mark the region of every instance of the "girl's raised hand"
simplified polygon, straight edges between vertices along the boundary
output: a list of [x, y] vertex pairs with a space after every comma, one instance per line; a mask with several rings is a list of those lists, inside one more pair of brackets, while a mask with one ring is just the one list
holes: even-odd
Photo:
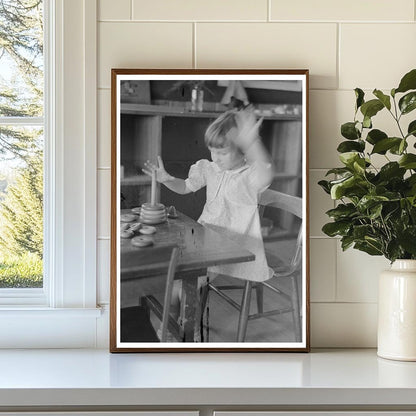
[[253, 111], [249, 109], [238, 111], [236, 115], [237, 130], [238, 128], [237, 143], [235, 143], [244, 149], [247, 149], [253, 142], [259, 138], [259, 129], [263, 121], [263, 117], [256, 121], [256, 117]]
[[145, 166], [142, 170], [146, 175], [151, 176], [152, 176], [152, 172], [155, 171], [156, 173], [156, 180], [161, 183], [163, 183], [172, 179], [172, 176], [167, 173], [164, 167], [164, 164], [160, 156], [157, 157], [158, 165], [158, 166], [152, 163], [148, 160], [145, 162], [144, 166]]

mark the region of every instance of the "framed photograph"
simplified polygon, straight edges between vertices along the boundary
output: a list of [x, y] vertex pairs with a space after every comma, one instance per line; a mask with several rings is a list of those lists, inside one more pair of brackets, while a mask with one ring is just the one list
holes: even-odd
[[176, 70], [112, 69], [112, 155], [110, 352], [130, 352], [309, 351], [308, 140], [308, 70]]

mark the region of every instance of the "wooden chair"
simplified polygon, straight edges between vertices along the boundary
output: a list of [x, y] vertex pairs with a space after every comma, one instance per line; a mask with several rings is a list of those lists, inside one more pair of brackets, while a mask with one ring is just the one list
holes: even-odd
[[163, 304], [158, 301], [153, 294], [156, 288], [161, 286], [159, 277], [151, 278], [149, 283], [144, 282], [141, 289], [143, 295], [140, 299], [140, 305], [146, 312], [148, 325], [151, 325], [150, 320], [150, 310], [161, 320], [161, 329], [160, 342], [166, 342], [168, 330], [178, 339], [180, 338], [180, 330], [174, 319], [170, 317], [170, 310], [173, 286], [176, 269], [180, 252], [179, 248], [176, 245], [172, 250], [169, 262], [164, 293]]
[[[239, 320], [237, 334], [237, 342], [244, 342], [246, 335], [248, 321], [285, 313], [292, 313], [295, 341], [300, 342], [302, 334], [301, 327], [300, 301], [297, 278], [298, 274], [301, 273], [302, 259], [302, 225], [300, 225], [299, 231], [297, 236], [296, 247], [292, 256], [288, 261], [284, 261], [278, 257], [275, 253], [271, 254], [266, 251], [266, 257], [269, 265], [274, 271], [273, 280], [276, 281], [280, 279], [289, 279], [291, 289], [289, 294], [272, 284], [268, 281], [264, 282], [245, 281], [244, 286], [226, 285], [220, 286], [213, 283], [208, 283], [203, 292], [202, 297], [202, 308], [205, 309], [209, 289], [213, 291], [239, 311]], [[259, 210], [261, 217], [266, 206], [280, 209], [289, 212], [302, 220], [302, 202], [301, 198], [289, 195], [273, 190], [267, 190], [260, 195]], [[263, 304], [263, 293], [265, 288], [287, 299], [291, 303], [289, 307], [277, 307], [271, 310], [264, 311]], [[243, 289], [242, 300], [240, 304], [234, 301], [226, 292], [235, 289]], [[253, 314], [249, 314], [251, 297], [253, 287], [256, 291], [257, 309], [257, 313]]]

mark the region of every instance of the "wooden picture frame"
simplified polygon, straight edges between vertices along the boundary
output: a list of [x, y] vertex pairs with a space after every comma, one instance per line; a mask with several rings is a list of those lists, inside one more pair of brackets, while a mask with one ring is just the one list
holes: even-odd
[[[291, 351], [308, 352], [310, 347], [309, 317], [308, 88], [309, 70], [207, 70], [113, 69], [111, 91], [112, 142], [111, 195], [111, 261], [110, 352], [275, 352]], [[218, 160], [213, 161], [203, 139], [207, 128], [225, 111], [228, 116], [261, 119], [258, 138], [252, 137], [243, 145], [238, 135], [233, 138], [240, 145], [224, 144], [224, 152], [237, 160], [231, 167]], [[170, 178], [162, 185], [143, 172], [147, 160], [156, 165], [158, 155], [162, 158]], [[210, 204], [219, 212], [230, 212], [230, 218], [220, 227], [214, 220], [197, 222], [206, 203], [208, 191]], [[265, 178], [266, 169], [273, 173], [270, 188], [259, 195], [253, 178]], [[273, 278], [263, 282], [265, 268], [260, 267], [264, 245], [268, 263], [276, 272]], [[177, 194], [164, 185], [172, 186], [172, 177], [187, 180], [178, 182], [189, 194]], [[265, 148], [273, 163], [270, 168], [261, 156]], [[257, 248], [252, 250], [248, 241], [254, 233]], [[251, 224], [249, 231], [239, 231], [247, 223]], [[199, 165], [189, 173], [190, 167], [200, 160]], [[250, 201], [240, 199], [246, 191]], [[259, 221], [257, 203], [263, 216]]]

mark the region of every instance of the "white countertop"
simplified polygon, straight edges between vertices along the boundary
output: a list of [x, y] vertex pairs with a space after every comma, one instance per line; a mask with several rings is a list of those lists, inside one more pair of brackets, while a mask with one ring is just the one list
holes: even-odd
[[31, 406], [85, 406], [90, 405], [113, 406], [196, 405], [262, 405], [287, 406], [312, 404], [327, 405], [416, 405], [416, 363], [397, 362], [378, 358], [375, 350], [316, 350], [310, 353], [245, 353], [205, 354], [199, 353], [137, 354], [111, 354], [104, 350], [0, 350], [0, 407]]

